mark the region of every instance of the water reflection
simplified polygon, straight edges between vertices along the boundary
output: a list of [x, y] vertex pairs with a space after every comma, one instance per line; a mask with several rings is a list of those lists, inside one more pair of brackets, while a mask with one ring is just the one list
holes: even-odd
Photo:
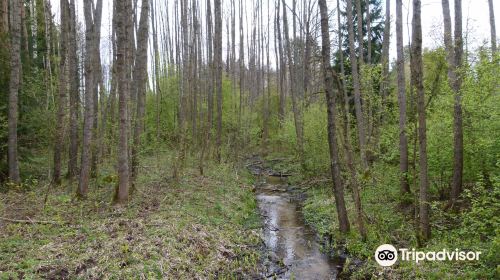
[[267, 180], [267, 183], [258, 188], [257, 198], [260, 210], [264, 219], [264, 238], [267, 248], [277, 256], [288, 268], [285, 273], [278, 275], [278, 279], [336, 279], [337, 270], [335, 264], [326, 256], [320, 252], [320, 245], [316, 242], [314, 234], [305, 224], [297, 202], [285, 191], [285, 187], [274, 181]]

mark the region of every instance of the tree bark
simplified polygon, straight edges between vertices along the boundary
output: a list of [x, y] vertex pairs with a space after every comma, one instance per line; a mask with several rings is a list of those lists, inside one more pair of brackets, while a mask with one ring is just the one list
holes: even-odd
[[53, 183], [60, 184], [61, 180], [61, 158], [64, 138], [66, 110], [67, 84], [67, 47], [68, 43], [69, 21], [68, 12], [69, 14], [69, 4], [67, 0], [60, 0], [61, 25], [60, 42], [59, 89], [59, 96], [57, 114], [55, 145], [54, 146], [54, 156]]
[[421, 2], [420, 0], [413, 0], [412, 38], [412, 52], [411, 63], [412, 83], [415, 88], [417, 99], [418, 125], [419, 159], [419, 166], [420, 172], [419, 177], [420, 199], [419, 211], [420, 216], [419, 235], [423, 242], [429, 239], [431, 234], [429, 219], [429, 209], [428, 188], [429, 184], [428, 175], [427, 149], [426, 128], [425, 95], [424, 96], [423, 75], [422, 48]]
[[403, 38], [403, 29], [402, 6], [402, 0], [396, 0], [396, 30], [397, 52], [397, 88], [398, 94], [399, 116], [399, 140], [400, 162], [399, 164], [400, 168], [400, 186], [402, 195], [409, 194], [410, 190], [408, 176], [408, 142], [406, 133], [407, 111], [406, 92], [405, 69]]
[[[363, 66], [364, 61], [364, 46], [363, 41], [364, 43], [363, 34], [363, 12], [361, 6], [361, 1], [363, 0], [348, 0], [347, 2], [357, 1], [355, 3], [356, 12], [357, 16], [357, 29], [359, 53], [358, 55], [359, 57], [359, 61], [360, 69], [362, 64]], [[352, 21], [351, 24], [353, 23]]]
[[78, 155], [78, 129], [79, 95], [79, 82], [78, 61], [76, 35], [76, 17], [75, 0], [70, 0], [69, 7], [69, 28], [70, 28], [68, 36], [68, 66], [69, 90], [70, 105], [69, 128], [70, 143], [69, 146], [68, 169], [68, 178], [71, 180], [77, 175], [78, 171], [77, 163]]
[[118, 84], [119, 110], [119, 138], [118, 161], [118, 187], [116, 191], [114, 202], [118, 204], [122, 204], [127, 202], [129, 197], [129, 169], [128, 146], [128, 102], [130, 94], [128, 81], [129, 81], [128, 73], [129, 61], [130, 36], [129, 29], [132, 22], [132, 9], [130, 0], [115, 0], [116, 12], [114, 15], [116, 21], [117, 31], [116, 29], [117, 46], [116, 61], [117, 65], [116, 69]]
[[[371, 42], [372, 38], [371, 37], [371, 25], [370, 4], [370, 0], [366, 0], [365, 4], [366, 6], [366, 14], [367, 36], [367, 63], [369, 66], [372, 62], [372, 58], [371, 57], [372, 53]], [[384, 29], [384, 43], [386, 39], [386, 30], [390, 28], [390, 8], [388, 9], [390, 2], [389, 0], [386, 0], [386, 17]], [[387, 37], [387, 41], [389, 40], [390, 32], [391, 31], [387, 31], [389, 35]]]
[[223, 100], [222, 95], [222, 21], [221, 0], [214, 0], [214, 14], [215, 24], [214, 53], [215, 75], [215, 86], [217, 102], [217, 118], [216, 129], [217, 133], [216, 138], [216, 159], [219, 163], [221, 161], [222, 127], [222, 104]]
[[18, 112], [18, 96], [20, 88], [20, 84], [22, 75], [22, 69], [20, 49], [21, 41], [21, 18], [22, 0], [11, 0], [10, 5], [10, 33], [11, 37], [10, 46], [10, 68], [9, 91], [9, 96], [8, 101], [9, 105], [8, 114], [8, 159], [9, 181], [16, 184], [20, 184], [20, 179], [18, 157], [18, 139], [17, 134]]
[[496, 40], [496, 35], [495, 18], [494, 13], [493, 0], [488, 0], [489, 8], [489, 19], [490, 23], [491, 49], [493, 55], [492, 56], [496, 53], [497, 49]]
[[297, 148], [302, 166], [304, 167], [305, 162], [304, 158], [303, 129], [302, 122], [302, 118], [297, 98], [297, 91], [295, 79], [296, 76], [294, 62], [292, 58], [291, 42], [289, 38], [288, 25], [287, 17], [286, 4], [283, 0], [283, 20], [285, 39], [285, 52], [287, 53], [287, 57], [289, 69], [290, 83], [291, 88], [290, 89], [292, 101], [292, 112], [293, 110], [295, 128], [297, 141]]
[[84, 199], [87, 195], [90, 176], [93, 146], [94, 122], [94, 105], [97, 88], [96, 84], [97, 80], [97, 75], [95, 72], [99, 70], [97, 64], [99, 52], [99, 48], [96, 43], [97, 38], [100, 33], [100, 15], [102, 11], [102, 0], [98, 0], [94, 9], [92, 0], [84, 0], [84, 13], [86, 25], [85, 40], [85, 100], [83, 138], [82, 149], [80, 175], [77, 192], [77, 196]]
[[[349, 38], [350, 54], [350, 58], [352, 75], [353, 91], [354, 91], [355, 109], [357, 124], [358, 133], [360, 148], [361, 161], [364, 169], [368, 168], [368, 165], [366, 155], [366, 135], [364, 118], [361, 105], [361, 92], [360, 79], [358, 71], [358, 65], [354, 45], [354, 29], [353, 25], [352, 4], [352, 0], [347, 0], [347, 17]], [[362, 62], [362, 50], [360, 50], [360, 57], [359, 61]], [[358, 11], [358, 18], [363, 15]], [[360, 0], [356, 0], [358, 4]], [[360, 24], [358, 20], [358, 26]], [[359, 33], [359, 27], [358, 30]]]
[[339, 48], [339, 56], [340, 64], [341, 78], [340, 76], [343, 91], [347, 94], [347, 91], [345, 78], [344, 57], [342, 49], [342, 35], [341, 24], [341, 20], [340, 3], [339, 5], [340, 0], [337, 0], [337, 13], [338, 33], [337, 33]]
[[281, 1], [277, 1], [276, 16], [276, 33], [278, 47], [279, 57], [279, 104], [278, 115], [279, 125], [282, 126], [285, 118], [286, 96], [286, 88], [285, 90], [286, 84], [286, 59], [283, 53], [283, 48], [281, 32], [280, 11], [280, 5]]
[[[386, 98], [388, 94], [389, 86], [389, 55], [390, 35], [391, 37], [390, 30], [390, 0], [386, 0], [386, 6], [385, 10], [386, 12], [385, 19], [385, 23], [383, 36], [382, 57], [382, 80], [381, 85], [382, 109], [382, 116], [385, 108]], [[371, 36], [368, 41], [369, 50], [369, 54], [371, 54]], [[369, 55], [368, 58], [369, 64], [371, 61], [371, 55]], [[367, 6], [369, 1], [367, 0]], [[369, 17], [369, 11], [368, 13], [368, 19]]]
[[463, 135], [461, 93], [461, 88], [462, 78], [460, 72], [461, 72], [463, 52], [462, 27], [462, 11], [461, 0], [455, 0], [455, 35], [454, 58], [455, 79], [453, 80], [454, 102], [454, 145], [454, 154], [453, 173], [451, 189], [451, 194], [450, 201], [452, 206], [458, 198], [462, 188], [463, 164]]
[[335, 201], [339, 223], [339, 228], [342, 233], [347, 233], [349, 230], [349, 223], [344, 198], [344, 188], [340, 168], [339, 151], [336, 136], [336, 129], [335, 124], [336, 112], [335, 95], [333, 92], [333, 79], [331, 73], [332, 70], [330, 66], [330, 41], [329, 36], [328, 13], [326, 2], [326, 0], [318, 0], [321, 17], [322, 50], [322, 59], [324, 83], [327, 104], [328, 126], [328, 137], [330, 156], [330, 165], [332, 178], [334, 182], [333, 192], [334, 190]]
[[136, 92], [137, 99], [135, 123], [133, 140], [131, 166], [132, 164], [131, 175], [132, 187], [134, 187], [135, 180], [137, 179], [139, 160], [139, 154], [141, 142], [141, 135], [143, 131], [144, 123], [145, 106], [147, 74], [147, 63], [149, 28], [149, 0], [142, 0], [141, 11], [138, 33], [137, 50], [135, 58], [135, 63], [133, 75], [133, 88]]

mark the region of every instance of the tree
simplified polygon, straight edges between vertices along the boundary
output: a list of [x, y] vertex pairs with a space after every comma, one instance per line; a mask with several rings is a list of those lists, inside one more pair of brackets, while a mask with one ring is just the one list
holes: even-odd
[[114, 14], [117, 28], [116, 32], [117, 44], [116, 62], [117, 66], [116, 72], [118, 81], [119, 107], [119, 138], [118, 161], [118, 185], [115, 197], [115, 203], [120, 204], [127, 203], [129, 196], [129, 170], [128, 147], [128, 102], [130, 94], [128, 71], [130, 46], [129, 40], [131, 40], [130, 35], [128, 31], [132, 22], [132, 9], [130, 0], [123, 1], [119, 0], [115, 0], [114, 4], [116, 7], [116, 14]]
[[214, 29], [215, 36], [214, 41], [214, 47], [215, 81], [215, 85], [217, 104], [217, 112], [216, 133], [217, 131], [216, 140], [216, 158], [219, 163], [221, 161], [222, 127], [222, 63], [222, 19], [221, 4], [221, 0], [214, 0], [214, 22], [215, 20]]
[[65, 125], [66, 109], [66, 99], [68, 86], [67, 81], [67, 51], [69, 27], [69, 4], [67, 0], [60, 0], [61, 18], [60, 50], [59, 94], [58, 107], [57, 113], [56, 134], [54, 145], [54, 159], [53, 182], [56, 184], [60, 184], [61, 168], [61, 157], [63, 145]]
[[421, 8], [421, 0], [413, 0], [412, 34], [411, 67], [412, 84], [414, 86], [417, 97], [418, 127], [419, 157], [419, 167], [420, 171], [419, 178], [420, 199], [419, 208], [420, 221], [419, 228], [419, 235], [423, 242], [429, 239], [431, 234], [429, 219], [429, 209], [428, 188], [429, 184], [428, 175], [427, 150], [426, 122], [425, 99], [423, 83], [422, 41]]
[[335, 201], [339, 223], [339, 228], [342, 233], [347, 233], [349, 230], [349, 223], [344, 198], [344, 188], [340, 168], [339, 151], [336, 136], [336, 127], [335, 123], [336, 113], [335, 95], [333, 92], [333, 83], [332, 70], [330, 66], [330, 43], [328, 23], [328, 11], [326, 3], [326, 0], [318, 0], [321, 17], [322, 50], [322, 63], [323, 69], [324, 87], [327, 103], [328, 127], [328, 139], [330, 155], [330, 165], [332, 178], [334, 181], [334, 191]]
[[[294, 117], [295, 130], [296, 134], [297, 142], [297, 147], [300, 159], [302, 165], [304, 165], [304, 148], [303, 139], [304, 141], [303, 130], [302, 117], [297, 98], [298, 93], [297, 92], [296, 76], [294, 62], [292, 56], [291, 43], [289, 37], [286, 4], [283, 0], [283, 21], [285, 40], [285, 51], [287, 55], [288, 64], [289, 68], [290, 84], [290, 88], [292, 103], [292, 109]], [[295, 28], [294, 30], [293, 30], [295, 35]]]
[[84, 13], [86, 25], [85, 38], [86, 55], [85, 58], [85, 99], [83, 137], [80, 173], [78, 189], [77, 190], [77, 197], [84, 198], [87, 196], [91, 166], [92, 140], [94, 131], [94, 98], [97, 93], [94, 92], [97, 90], [96, 81], [96, 76], [95, 71], [98, 71], [100, 67], [96, 67], [97, 65], [96, 61], [99, 54], [99, 47], [95, 42], [100, 31], [100, 18], [102, 11], [102, 0], [97, 0], [97, 4], [95, 8], [93, 6], [93, 0], [84, 0]]
[[18, 96], [20, 89], [20, 83], [22, 75], [22, 69], [20, 49], [21, 41], [21, 27], [22, 23], [21, 18], [22, 0], [11, 0], [10, 5], [10, 33], [11, 37], [10, 46], [10, 77], [9, 81], [8, 116], [8, 150], [9, 180], [13, 183], [20, 184], [20, 179], [18, 157], [18, 139], [17, 135], [18, 119]]
[[403, 41], [403, 31], [402, 0], [396, 0], [396, 30], [397, 52], [397, 61], [396, 65], [397, 69], [397, 88], [398, 96], [399, 118], [399, 145], [400, 159], [399, 163], [400, 171], [400, 186], [402, 195], [409, 194], [410, 190], [408, 178], [408, 142], [406, 132], [406, 94], [405, 67]]
[[78, 155], [78, 133], [79, 97], [79, 80], [78, 61], [76, 35], [76, 15], [75, 0], [70, 0], [69, 7], [69, 23], [68, 46], [68, 68], [69, 90], [69, 107], [70, 111], [69, 118], [69, 136], [70, 138], [68, 164], [68, 178], [73, 179], [78, 173], [77, 163]]
[[349, 39], [349, 53], [351, 65], [352, 79], [354, 95], [355, 105], [355, 110], [359, 140], [361, 159], [364, 168], [366, 169], [368, 166], [366, 155], [366, 134], [364, 118], [361, 105], [361, 93], [360, 78], [358, 72], [358, 65], [354, 45], [354, 31], [352, 9], [352, 0], [347, 0], [347, 16]]
[[138, 155], [141, 143], [140, 139], [143, 131], [145, 108], [147, 69], [147, 60], [148, 40], [149, 34], [148, 30], [149, 24], [149, 0], [142, 0], [141, 11], [138, 33], [137, 44], [137, 51], [135, 54], [135, 63], [133, 73], [133, 77], [132, 90], [137, 97], [136, 114], [133, 140], [131, 164], [132, 165], [131, 174], [132, 184], [134, 184], [138, 171], [138, 166], [139, 162]]
[[495, 20], [493, 4], [493, 0], [488, 0], [489, 8], [489, 18], [490, 24], [491, 48], [493, 56], [495, 54], [497, 50], [496, 41], [496, 33]]
[[456, 70], [455, 79], [453, 82], [454, 98], [454, 133], [453, 144], [454, 142], [453, 176], [451, 188], [451, 204], [453, 204], [460, 194], [462, 188], [463, 166], [463, 130], [462, 119], [461, 82], [462, 84], [461, 72], [463, 52], [462, 27], [462, 11], [461, 0], [455, 0], [455, 35], [454, 58], [454, 66]]
[[[390, 34], [390, 0], [386, 0], [386, 6], [385, 10], [386, 10], [383, 42], [382, 51], [382, 79], [380, 87], [381, 89], [381, 95], [384, 106], [381, 108], [385, 108], [385, 99], [388, 95], [389, 83], [389, 56]], [[368, 61], [370, 64], [371, 58], [371, 50], [369, 52]], [[372, 40], [368, 40], [369, 43]], [[370, 32], [367, 33], [370, 34]]]

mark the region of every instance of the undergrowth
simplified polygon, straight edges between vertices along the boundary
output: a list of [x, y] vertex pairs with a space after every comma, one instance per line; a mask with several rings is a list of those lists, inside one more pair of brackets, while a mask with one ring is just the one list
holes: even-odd
[[151, 157], [145, 158], [141, 167], [138, 187], [127, 207], [117, 207], [110, 204], [117, 179], [111, 167], [103, 168], [91, 186], [88, 199], [81, 201], [73, 200], [77, 182], [65, 182], [65, 185], [51, 190], [44, 204], [47, 188], [40, 181], [27, 190], [12, 190], [2, 195], [0, 202], [0, 216], [19, 222], [0, 220], [0, 279], [22, 278], [27, 279], [47, 278], [52, 279], [166, 279], [230, 279], [246, 277], [256, 272], [259, 255], [259, 218], [255, 209], [256, 204], [251, 188], [237, 169], [228, 164], [208, 164], [204, 176], [199, 176], [193, 159], [189, 159], [179, 182], [171, 181], [171, 157], [165, 153]]

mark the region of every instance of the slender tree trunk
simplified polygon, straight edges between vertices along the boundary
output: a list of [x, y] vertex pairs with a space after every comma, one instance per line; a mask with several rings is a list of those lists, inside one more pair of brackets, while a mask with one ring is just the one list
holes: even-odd
[[128, 31], [132, 22], [132, 12], [130, 0], [115, 0], [116, 12], [113, 16], [115, 17], [117, 29], [116, 31], [117, 39], [117, 51], [116, 56], [118, 83], [119, 111], [119, 138], [118, 161], [118, 186], [115, 198], [115, 203], [120, 204], [128, 202], [129, 194], [129, 170], [128, 147], [128, 111], [129, 89], [128, 80], [129, 80], [127, 67], [128, 67], [129, 49], [130, 45], [129, 40], [131, 40], [130, 35]]
[[322, 60], [324, 83], [327, 103], [328, 125], [328, 137], [330, 156], [331, 175], [334, 182], [334, 193], [338, 219], [339, 221], [339, 228], [342, 233], [347, 233], [349, 230], [349, 223], [344, 198], [344, 188], [340, 168], [339, 151], [336, 136], [336, 130], [335, 123], [336, 113], [335, 94], [332, 92], [333, 88], [333, 81], [330, 64], [330, 44], [328, 18], [328, 11], [326, 3], [326, 0], [318, 0], [320, 10], [321, 18], [322, 48]]
[[341, 20], [340, 3], [339, 5], [340, 0], [337, 0], [337, 15], [338, 31], [337, 38], [338, 36], [339, 52], [340, 67], [341, 75], [341, 79], [342, 87], [343, 91], [347, 94], [347, 91], [345, 78], [344, 57], [342, 47], [342, 31], [340, 27], [341, 25]]
[[[354, 93], [355, 109], [357, 124], [360, 149], [361, 161], [364, 169], [368, 168], [368, 165], [366, 155], [366, 135], [364, 118], [362, 110], [361, 101], [361, 92], [360, 79], [358, 71], [358, 65], [354, 45], [354, 33], [352, 9], [352, 0], [347, 0], [347, 16], [349, 39], [350, 53], [350, 57], [352, 76], [353, 89]], [[362, 56], [362, 50], [360, 50], [360, 57], [359, 62], [363, 61]], [[358, 18], [363, 15], [358, 11]], [[360, 0], [356, 0], [358, 4]]]
[[420, 217], [420, 223], [419, 227], [420, 237], [423, 241], [429, 240], [431, 233], [429, 219], [429, 209], [428, 188], [429, 184], [428, 175], [427, 150], [425, 100], [423, 82], [422, 42], [421, 8], [421, 0], [413, 0], [412, 38], [412, 55], [411, 60], [412, 83], [415, 88], [417, 96], [418, 128], [419, 154], [419, 165], [420, 173], [419, 177], [420, 199], [419, 213]]
[[456, 78], [455, 73], [455, 69], [454, 52], [452, 34], [451, 21], [449, 4], [449, 0], [442, 0], [443, 23], [444, 27], [444, 41], [446, 53], [446, 57], [448, 65], [448, 82], [451, 88], [453, 88], [453, 82]]
[[280, 11], [280, 5], [281, 1], [277, 1], [276, 16], [276, 30], [277, 30], [276, 34], [278, 47], [279, 57], [279, 101], [278, 118], [280, 127], [283, 123], [285, 118], [286, 96], [286, 89], [285, 91], [286, 83], [286, 59], [283, 53], [283, 48], [281, 32]]
[[61, 159], [64, 137], [66, 112], [67, 84], [67, 52], [68, 39], [69, 25], [69, 4], [67, 0], [60, 0], [61, 26], [60, 43], [59, 88], [59, 96], [57, 113], [56, 132], [54, 150], [53, 184], [60, 184], [61, 180]]
[[402, 0], [396, 0], [396, 30], [397, 52], [397, 81], [399, 116], [399, 139], [400, 161], [400, 186], [402, 195], [409, 194], [410, 190], [408, 176], [408, 142], [406, 132], [407, 111], [406, 98], [405, 65], [404, 58], [403, 37]]
[[497, 49], [496, 42], [496, 35], [495, 18], [494, 13], [493, 0], [488, 0], [489, 8], [489, 18], [490, 24], [491, 44], [492, 56], [496, 53]]
[[83, 137], [80, 174], [79, 183], [77, 191], [77, 196], [84, 199], [87, 195], [90, 176], [90, 160], [92, 147], [93, 117], [94, 117], [93, 112], [94, 107], [93, 104], [93, 95], [94, 79], [95, 75], [93, 74], [94, 68], [93, 58], [94, 23], [92, 17], [92, 13], [93, 5], [92, 0], [84, 0], [84, 11], [86, 28], [85, 37], [85, 92], [84, 115]]
[[[363, 0], [348, 0], [347, 2], [357, 1], [355, 3], [356, 12], [357, 16], [357, 29], [359, 53], [358, 55], [359, 57], [359, 63], [360, 69], [361, 71], [361, 67], [364, 63], [364, 49], [363, 28], [363, 12], [361, 6], [361, 1]], [[352, 20], [350, 23], [353, 24]]]
[[133, 75], [133, 88], [136, 92], [137, 100], [135, 124], [133, 140], [131, 164], [132, 165], [131, 174], [132, 187], [134, 187], [138, 172], [139, 158], [139, 154], [141, 142], [141, 135], [144, 129], [143, 127], [144, 123], [145, 106], [147, 74], [147, 61], [149, 29], [149, 0], [142, 0], [141, 8], [141, 12], [138, 33], [137, 50], [135, 58], [135, 63]]
[[290, 83], [291, 89], [292, 107], [294, 118], [295, 127], [297, 142], [297, 147], [301, 163], [304, 167], [305, 162], [304, 158], [303, 137], [303, 132], [302, 119], [298, 102], [297, 97], [298, 94], [297, 91], [295, 79], [296, 76], [294, 64], [292, 57], [291, 43], [289, 38], [288, 25], [287, 17], [286, 4], [283, 0], [283, 20], [285, 39], [285, 47], [287, 55], [289, 68]]
[[92, 88], [93, 104], [93, 121], [91, 147], [91, 176], [95, 178], [98, 173], [98, 163], [99, 159], [98, 157], [99, 153], [98, 144], [99, 108], [99, 90], [104, 90], [98, 86], [102, 84], [102, 74], [100, 54], [101, 21], [102, 17], [102, 0], [98, 0], [96, 6], [97, 7], [93, 7], [94, 11], [93, 22], [93, 44], [92, 48], [93, 64], [93, 75], [94, 75]]
[[458, 198], [462, 188], [463, 164], [463, 135], [461, 93], [461, 86], [462, 80], [460, 72], [461, 72], [463, 52], [462, 27], [462, 11], [461, 0], [455, 0], [455, 44], [454, 55], [455, 79], [453, 82], [453, 88], [455, 97], [454, 104], [454, 153], [453, 176], [451, 188], [451, 206]]
[[19, 184], [20, 180], [18, 157], [18, 139], [17, 134], [18, 112], [18, 96], [20, 88], [20, 84], [22, 75], [22, 68], [20, 51], [21, 39], [21, 18], [22, 0], [11, 0], [10, 5], [10, 33], [11, 37], [10, 46], [10, 69], [9, 92], [9, 96], [8, 101], [9, 105], [8, 114], [8, 153], [9, 179], [12, 183]]
[[69, 134], [70, 138], [68, 164], [68, 178], [71, 180], [77, 175], [78, 171], [77, 163], [78, 155], [78, 125], [79, 99], [79, 82], [78, 61], [76, 35], [76, 17], [75, 0], [70, 0], [69, 13], [69, 26], [70, 28], [68, 36], [68, 70], [70, 101]]
[[[389, 86], [389, 58], [390, 32], [390, 0], [386, 0], [386, 5], [385, 12], [386, 10], [385, 21], [384, 32], [383, 36], [382, 57], [382, 80], [381, 85], [382, 109], [382, 116], [383, 116], [386, 103], [386, 99], [388, 94]], [[369, 50], [369, 54], [371, 54], [371, 38], [370, 36], [368, 42]], [[368, 56], [369, 64], [371, 61], [371, 55]], [[369, 12], [367, 15], [369, 19]], [[369, 1], [367, 0], [367, 6]]]
[[85, 100], [84, 121], [81, 165], [79, 183], [77, 191], [77, 196], [84, 199], [87, 195], [91, 169], [91, 164], [93, 148], [94, 121], [94, 105], [96, 92], [97, 88], [96, 84], [98, 75], [94, 73], [100, 69], [97, 64], [99, 52], [99, 48], [96, 43], [100, 33], [100, 17], [102, 10], [102, 0], [97, 0], [97, 8], [93, 7], [93, 0], [84, 0], [84, 13], [86, 25], [85, 40], [86, 55], [85, 56]]
[[[372, 52], [371, 39], [372, 41], [371, 34], [371, 25], [370, 4], [370, 0], [366, 0], [365, 4], [366, 6], [366, 14], [367, 36], [367, 63], [369, 66], [372, 62]], [[384, 31], [384, 42], [386, 39], [386, 32], [390, 27], [390, 1], [386, 0], [386, 17]], [[389, 35], [387, 37], [391, 36], [390, 35], [390, 31], [387, 31]], [[389, 38], [387, 38], [387, 41], [389, 41]]]
[[216, 127], [217, 132], [216, 139], [216, 158], [219, 163], [221, 161], [222, 127], [222, 64], [222, 21], [221, 0], [214, 0], [215, 33], [214, 48], [215, 77], [215, 84], [217, 103], [217, 123]]

